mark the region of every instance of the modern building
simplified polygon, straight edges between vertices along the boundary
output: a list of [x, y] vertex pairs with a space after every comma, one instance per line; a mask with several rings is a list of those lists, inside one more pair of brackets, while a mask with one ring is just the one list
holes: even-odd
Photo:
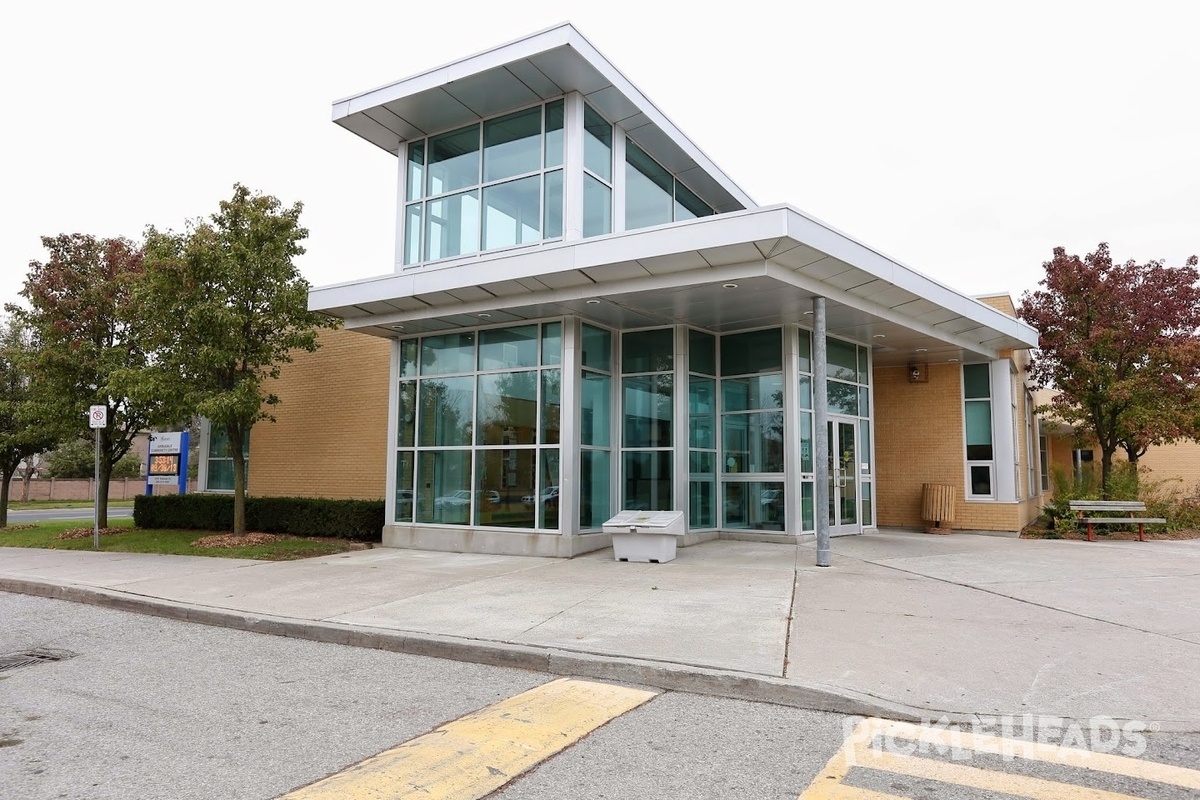
[[1042, 503], [1040, 438], [1022, 367], [1038, 333], [1017, 319], [1009, 296], [969, 298], [788, 205], [759, 206], [572, 26], [564, 24], [333, 104], [334, 122], [397, 158], [396, 258], [385, 275], [312, 290], [309, 307], [344, 320], [344, 330], [324, 334], [325, 348], [296, 358], [279, 381], [278, 424], [256, 426], [250, 445], [252, 493], [386, 497], [388, 546], [569, 557], [610, 544], [601, 524], [621, 509], [683, 510], [689, 531], [684, 545], [720, 537], [793, 542], [827, 521], [833, 534], [853, 534], [883, 526], [920, 526], [924, 484], [956, 488], [955, 528], [1016, 530], [1037, 515]]

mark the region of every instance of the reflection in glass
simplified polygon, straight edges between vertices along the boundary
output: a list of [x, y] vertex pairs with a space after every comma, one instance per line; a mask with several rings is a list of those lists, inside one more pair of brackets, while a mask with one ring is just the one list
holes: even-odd
[[786, 529], [786, 513], [784, 484], [780, 482], [732, 482], [728, 481], [723, 484], [723, 507], [724, 527], [732, 529], [749, 529], [782, 531]]
[[610, 516], [609, 487], [610, 481], [609, 452], [604, 450], [583, 450], [580, 454], [580, 528], [585, 529], [600, 528]]
[[779, 328], [768, 329], [724, 336], [720, 341], [721, 363], [721, 374], [725, 376], [765, 372], [782, 371], [782, 334]]
[[408, 144], [408, 158], [406, 180], [406, 200], [411, 201], [423, 197], [424, 185], [424, 142], [418, 142]]
[[548, 239], [557, 238], [563, 236], [563, 174], [561, 170], [545, 173], [544, 198], [544, 237]]
[[716, 416], [714, 383], [712, 379], [691, 377], [689, 384], [689, 446], [696, 448], [715, 448], [715, 420]]
[[561, 409], [560, 393], [561, 381], [561, 370], [555, 369], [542, 370], [542, 402], [541, 433], [540, 442], [544, 444], [560, 444]]
[[532, 449], [490, 449], [479, 451], [477, 457], [477, 474], [475, 498], [475, 523], [480, 526], [530, 528], [535, 526], [534, 506], [523, 501], [534, 491], [534, 456], [536, 451]]
[[801, 473], [810, 474], [814, 471], [813, 462], [813, 451], [812, 414], [803, 411], [800, 415], [800, 425]]
[[771, 375], [721, 380], [723, 405], [724, 412], [783, 408], [783, 383], [782, 374]]
[[563, 161], [563, 134], [565, 114], [564, 109], [564, 101], [558, 100], [545, 105], [546, 124], [545, 157], [545, 167], [549, 168], [562, 165]]
[[435, 260], [477, 252], [479, 248], [479, 235], [480, 213], [478, 190], [428, 201], [425, 232], [426, 260]]
[[541, 240], [541, 176], [533, 176], [487, 187], [483, 191], [484, 217], [484, 240], [483, 249], [488, 250], [534, 242]]
[[401, 379], [415, 377], [417, 374], [417, 357], [418, 351], [417, 347], [418, 343], [416, 339], [407, 339], [400, 342], [400, 375]]
[[672, 473], [673, 453], [669, 451], [625, 451], [623, 455], [624, 497], [622, 508], [629, 510], [672, 510]]
[[609, 447], [610, 440], [611, 377], [585, 371], [582, 376], [581, 393], [581, 444], [587, 446]]
[[421, 374], [425, 376], [469, 372], [474, 371], [475, 357], [474, 347], [475, 333], [459, 333], [427, 337], [422, 340], [421, 357]]
[[561, 364], [562, 348], [562, 323], [554, 323], [547, 323], [542, 326], [542, 349], [541, 364], [546, 365], [556, 365]]
[[478, 445], [534, 444], [536, 440], [537, 410], [537, 372], [532, 370], [479, 376], [478, 417]]
[[713, 210], [695, 194], [683, 184], [676, 180], [674, 184], [675, 193], [674, 214], [674, 220], [678, 221], [713, 215]]
[[673, 189], [674, 179], [672, 175], [631, 141], [626, 142], [626, 170], [625, 228], [629, 230], [668, 223], [673, 220]]
[[859, 400], [858, 386], [830, 379], [826, 382], [828, 397], [828, 408], [831, 413], [839, 413], [857, 416], [859, 412], [858, 400]]
[[404, 264], [417, 264], [421, 258], [421, 232], [422, 228], [421, 221], [422, 207], [421, 203], [414, 203], [406, 207], [404, 229]]
[[582, 328], [582, 355], [581, 362], [584, 367], [605, 371], [611, 371], [611, 333], [607, 330], [584, 324]]
[[415, 443], [416, 382], [412, 381], [404, 381], [399, 384], [398, 399], [398, 424], [397, 447], [413, 447]]
[[853, 382], [857, 381], [858, 373], [857, 349], [855, 345], [838, 339], [827, 338], [827, 371], [828, 377]]
[[607, 234], [612, 230], [612, 214], [611, 189], [590, 175], [584, 175], [584, 212], [583, 233], [584, 237], [588, 237]]
[[671, 327], [633, 332], [623, 334], [622, 349], [622, 373], [659, 372], [673, 370], [674, 331]]
[[778, 412], [723, 415], [723, 466], [726, 474], [741, 473], [775, 473], [784, 471], [783, 414]]
[[689, 528], [695, 529], [716, 527], [715, 512], [716, 508], [715, 453], [711, 452], [694, 450], [690, 452], [689, 477]]
[[541, 488], [539, 505], [540, 527], [546, 529], [557, 529], [559, 525], [559, 492], [560, 488], [559, 471], [559, 449], [541, 449], [539, 484]]
[[584, 167], [606, 182], [612, 182], [612, 126], [591, 107], [585, 104], [584, 123], [585, 130], [584, 145]]
[[863, 482], [861, 490], [861, 521], [864, 526], [869, 526], [873, 524], [873, 514], [871, 492], [872, 482]]
[[468, 127], [429, 138], [428, 190], [426, 196], [438, 195], [480, 183], [479, 125], [472, 125]]
[[966, 425], [966, 448], [968, 460], [991, 460], [993, 456], [991, 421], [991, 401], [973, 401], [965, 403]]
[[479, 332], [479, 370], [484, 371], [538, 366], [538, 349], [537, 345], [538, 325], [524, 325], [515, 327], [486, 329]]
[[623, 378], [624, 415], [624, 437], [623, 442], [625, 447], [672, 447], [672, 399], [673, 377], [668, 374]]
[[535, 171], [541, 169], [541, 142], [542, 108], [536, 107], [490, 120], [484, 123], [484, 181], [488, 182]]
[[710, 334], [695, 330], [689, 330], [689, 371], [709, 375], [716, 375], [716, 352], [715, 337]]
[[798, 353], [799, 357], [799, 371], [806, 373], [812, 373], [811, 356], [811, 333], [807, 330], [801, 329], [799, 332]]
[[469, 445], [471, 440], [474, 379], [468, 376], [437, 379], [425, 379], [420, 382], [420, 446], [446, 446]]
[[418, 454], [417, 522], [431, 522], [453, 524], [467, 524], [470, 518], [471, 490], [471, 450], [466, 450], [424, 451]]
[[414, 510], [414, 496], [413, 487], [415, 459], [414, 452], [397, 452], [396, 459], [396, 488], [395, 521], [403, 523], [412, 523]]

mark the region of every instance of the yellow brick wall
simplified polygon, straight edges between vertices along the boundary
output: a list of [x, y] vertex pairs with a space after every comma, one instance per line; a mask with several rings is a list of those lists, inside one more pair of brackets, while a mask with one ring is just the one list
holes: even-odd
[[[970, 502], [965, 501], [965, 454], [961, 368], [958, 364], [933, 364], [928, 367], [929, 380], [925, 383], [908, 383], [906, 368], [875, 368], [876, 437], [878, 518], [879, 526], [920, 527], [925, 524], [921, 516], [923, 483], [949, 484], [956, 487], [956, 514], [952, 527], [961, 530], [1017, 530], [1037, 516], [1039, 506], [1037, 496], [1030, 498], [1027, 488], [1020, 494], [1027, 499], [1020, 503]], [[1023, 427], [1019, 429], [1019, 447], [1023, 457], [1027, 450]], [[1022, 459], [1020, 475], [1023, 487], [1027, 487], [1027, 473]], [[1024, 418], [1023, 404], [1018, 404], [1021, 426]], [[998, 465], [996, 469], [1012, 469], [1011, 465]]]
[[252, 494], [262, 496], [305, 496], [341, 499], [383, 499], [385, 492], [386, 474], [390, 344], [388, 340], [344, 330], [322, 331], [320, 348], [314, 353], [297, 352], [292, 363], [283, 365], [280, 378], [269, 387], [282, 401], [272, 410], [277, 422], [260, 422], [252, 428], [249, 489]]

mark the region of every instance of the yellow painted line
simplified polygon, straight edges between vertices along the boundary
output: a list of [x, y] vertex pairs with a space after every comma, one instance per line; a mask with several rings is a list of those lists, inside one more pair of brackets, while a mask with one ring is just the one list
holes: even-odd
[[558, 679], [468, 715], [317, 782], [284, 795], [281, 800], [336, 800], [421, 798], [425, 800], [465, 800], [485, 797], [528, 769], [564, 749], [607, 722], [652, 699], [657, 693], [623, 686], [564, 678]]
[[939, 728], [930, 728], [910, 723], [874, 719], [869, 720], [871, 735], [883, 735], [997, 755], [1007, 755], [1066, 766], [1101, 771], [1133, 778], [1200, 790], [1200, 771], [1183, 767], [1117, 755], [1024, 740]]
[[1118, 755], [944, 728], [931, 728], [910, 723], [866, 718], [860, 723], [801, 796], [799, 800], [883, 800], [897, 796], [846, 786], [843, 782], [853, 767], [863, 767], [1042, 800], [1132, 800], [1128, 795], [925, 758], [887, 752], [870, 746], [877, 736], [921, 742], [937, 746], [1024, 759], [1102, 772], [1193, 789], [1200, 788], [1200, 771]]
[[924, 758], [880, 752], [864, 753], [861, 766], [903, 775], [1039, 800], [1140, 800], [1135, 796], [1048, 780]]

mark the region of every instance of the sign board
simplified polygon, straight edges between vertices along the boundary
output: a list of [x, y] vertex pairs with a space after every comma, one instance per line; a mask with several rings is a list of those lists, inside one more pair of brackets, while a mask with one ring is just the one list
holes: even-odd
[[[178, 432], [167, 432], [165, 433], [152, 433], [150, 436], [148, 453], [151, 455], [160, 454], [180, 454], [182, 449], [181, 444], [182, 433]], [[152, 470], [150, 474], [156, 474]]]
[[89, 427], [93, 429], [101, 429], [107, 427], [107, 412], [108, 410], [106, 405], [91, 405], [88, 413]]

